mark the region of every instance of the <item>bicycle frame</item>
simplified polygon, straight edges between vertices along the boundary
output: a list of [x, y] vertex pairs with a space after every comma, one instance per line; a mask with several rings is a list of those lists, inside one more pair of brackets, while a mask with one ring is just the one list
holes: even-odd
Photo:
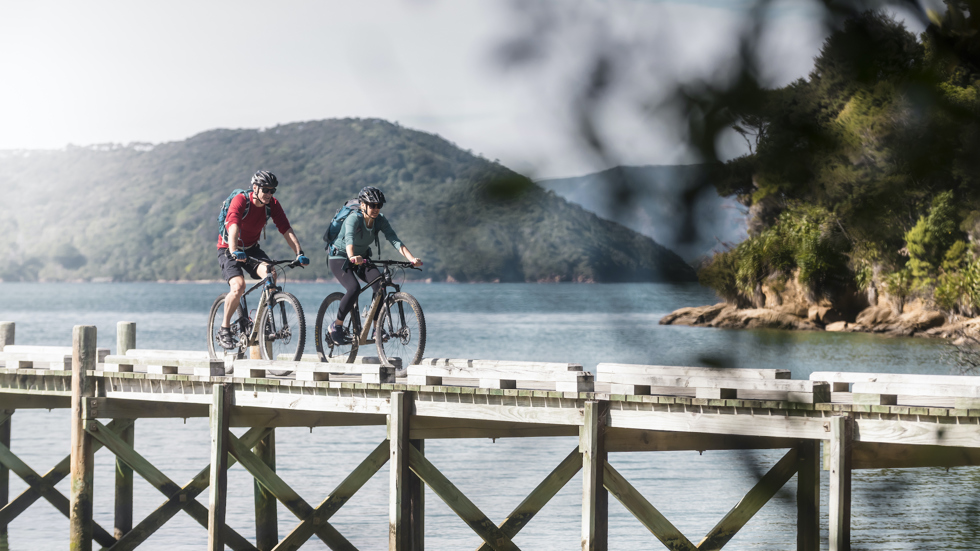
[[[258, 340], [259, 332], [258, 324], [253, 321], [261, 319], [268, 302], [268, 296], [280, 289], [273, 283], [271, 274], [264, 279], [254, 285], [243, 294], [240, 300], [241, 305], [252, 326], [248, 336], [248, 347], [258, 346]], [[246, 300], [246, 296], [257, 288], [263, 285], [267, 286], [260, 294], [256, 312], [254, 318], [250, 316]]]
[[[251, 324], [251, 328], [248, 334], [248, 347], [258, 346], [259, 329], [256, 320], [260, 320], [268, 304], [268, 300], [274, 292], [282, 291], [280, 287], [276, 284], [275, 276], [278, 265], [286, 263], [290, 261], [279, 261], [269, 265], [269, 271], [266, 277], [256, 283], [244, 292], [240, 300], [240, 304], [248, 320]], [[265, 286], [259, 296], [259, 300], [254, 318], [249, 315], [249, 310], [247, 305], [246, 296], [261, 286]]]
[[[376, 323], [380, 307], [383, 303], [388, 294], [387, 287], [393, 287], [396, 293], [400, 291], [400, 286], [392, 282], [390, 278], [391, 271], [388, 265], [385, 265], [380, 275], [371, 281], [360, 287], [357, 294], [358, 298], [364, 292], [372, 287], [376, 282], [381, 281], [380, 289], [372, 301], [367, 316], [367, 322], [360, 329], [360, 333], [358, 336], [358, 345], [374, 344], [375, 340], [369, 338], [370, 330]], [[357, 312], [357, 321], [354, 323], [360, 324], [359, 302], [356, 299], [351, 312]]]

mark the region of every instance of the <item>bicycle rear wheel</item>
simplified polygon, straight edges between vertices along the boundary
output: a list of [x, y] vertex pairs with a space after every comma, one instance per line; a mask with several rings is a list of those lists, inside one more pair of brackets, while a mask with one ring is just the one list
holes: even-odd
[[337, 361], [344, 363], [353, 363], [358, 351], [358, 324], [354, 320], [357, 316], [357, 308], [352, 308], [345, 319], [343, 326], [346, 343], [334, 343], [327, 333], [330, 324], [334, 323], [337, 318], [340, 301], [345, 293], [337, 292], [327, 296], [320, 305], [317, 315], [315, 326], [315, 343], [320, 362]]
[[[389, 296], [378, 318], [375, 334], [376, 345], [382, 364], [404, 368], [419, 363], [423, 356], [426, 338], [424, 317], [421, 307], [416, 299], [407, 293], [399, 292]], [[400, 358], [401, 366], [393, 361]]]
[[217, 336], [223, 320], [224, 306], [227, 293], [222, 293], [215, 300], [211, 307], [208, 324], [208, 351], [211, 358], [222, 358], [229, 354], [233, 354], [237, 358], [242, 358], [246, 349], [243, 345], [244, 337], [248, 332], [248, 319], [244, 310], [239, 303], [234, 314], [232, 315], [230, 327], [236, 347], [230, 350], [222, 348]]
[[[305, 342], [305, 320], [302, 306], [294, 296], [286, 292], [277, 292], [271, 296], [264, 312], [259, 320], [259, 343], [260, 353], [263, 359], [273, 360], [299, 361], [303, 353]], [[280, 376], [290, 374], [291, 370], [268, 370], [271, 374]]]

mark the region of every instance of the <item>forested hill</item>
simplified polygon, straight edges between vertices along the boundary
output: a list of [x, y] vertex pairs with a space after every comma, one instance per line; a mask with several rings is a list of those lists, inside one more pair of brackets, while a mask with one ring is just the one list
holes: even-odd
[[[704, 180], [713, 181], [713, 175], [707, 165], [655, 165], [651, 166], [619, 166], [595, 173], [574, 177], [537, 181], [538, 185], [604, 218], [613, 220], [652, 238], [676, 252], [686, 260], [693, 263], [733, 243], [738, 243], [746, 239], [745, 210], [734, 198], [721, 197], [712, 186], [703, 186], [690, 204], [684, 198]], [[693, 231], [685, 232], [680, 213], [689, 209], [692, 214]]]
[[[289, 124], [262, 130], [212, 130], [183, 141], [154, 145], [72, 147], [59, 151], [0, 152], [4, 169], [0, 175], [5, 207], [0, 223], [0, 278], [7, 280], [54, 280], [108, 278], [115, 280], [191, 280], [220, 278], [215, 258], [218, 209], [233, 188], [247, 188], [251, 174], [259, 168], [276, 172], [280, 182], [278, 197], [313, 264], [307, 269], [290, 271], [290, 278], [329, 278], [321, 236], [337, 208], [365, 185], [382, 187], [389, 201], [383, 211], [405, 243], [426, 263], [420, 277], [456, 281], [694, 281], [695, 273], [678, 256], [647, 237], [583, 210], [498, 164], [476, 156], [439, 137], [378, 120], [346, 119]], [[271, 224], [262, 246], [274, 257], [285, 257], [290, 251]], [[382, 241], [384, 258], [401, 257]]]

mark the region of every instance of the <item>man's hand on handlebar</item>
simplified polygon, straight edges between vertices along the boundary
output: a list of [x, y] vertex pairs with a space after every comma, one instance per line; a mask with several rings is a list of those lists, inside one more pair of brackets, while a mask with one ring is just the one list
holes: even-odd
[[300, 250], [296, 258], [292, 264], [297, 265], [304, 267], [310, 263], [309, 258], [305, 256], [304, 251]]
[[245, 252], [241, 250], [237, 250], [231, 251], [228, 254], [238, 262], [247, 262], [247, 256]]

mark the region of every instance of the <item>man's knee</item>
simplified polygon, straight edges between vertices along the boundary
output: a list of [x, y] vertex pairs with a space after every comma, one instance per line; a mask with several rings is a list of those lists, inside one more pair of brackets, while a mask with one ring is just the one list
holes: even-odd
[[245, 287], [244, 276], [238, 276], [230, 279], [229, 282], [230, 294], [234, 296], [240, 296], [244, 291]]

